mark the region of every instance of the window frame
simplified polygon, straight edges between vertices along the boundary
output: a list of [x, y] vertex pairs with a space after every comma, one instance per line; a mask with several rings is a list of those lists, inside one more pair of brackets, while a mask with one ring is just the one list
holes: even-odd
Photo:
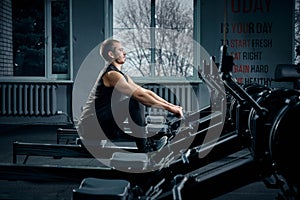
[[[166, 83], [175, 82], [186, 82], [187, 80], [193, 82], [201, 82], [203, 81], [199, 79], [197, 69], [194, 69], [192, 77], [156, 77], [154, 74], [154, 65], [153, 65], [150, 70], [151, 72], [151, 76], [139, 77], [132, 77], [133, 79], [134, 80], [140, 83], [159, 82], [168, 82]], [[200, 10], [201, 0], [193, 0], [194, 9], [193, 16], [194, 17], [193, 24], [193, 38], [196, 42], [200, 43], [201, 38], [200, 31], [200, 21], [201, 23], [200, 14]], [[107, 18], [105, 28], [107, 30], [105, 33], [105, 38], [108, 38], [113, 36], [113, 1], [115, 0], [105, 0], [106, 8], [106, 9], [108, 13], [106, 16]], [[195, 66], [199, 66], [201, 62], [199, 59], [195, 58], [196, 56], [194, 56], [194, 60]], [[155, 6], [155, 1], [157, 0], [149, 0], [151, 4], [151, 7]], [[195, 55], [199, 52], [200, 52], [200, 49], [194, 48]], [[151, 28], [156, 25], [151, 22]], [[153, 15], [156, 13], [152, 13], [152, 7], [151, 9], [151, 15]], [[153, 36], [152, 32], [150, 36]], [[154, 59], [153, 58], [151, 55], [151, 59]], [[152, 61], [154, 64], [153, 60]]]
[[45, 56], [44, 60], [45, 64], [45, 75], [43, 76], [1, 76], [0, 78], [1, 82], [53, 82], [60, 83], [58, 82], [66, 83], [73, 82], [73, 51], [72, 34], [73, 36], [72, 29], [72, 0], [67, 0], [69, 4], [69, 33], [68, 37], [69, 43], [69, 48], [68, 73], [64, 74], [53, 74], [52, 71], [52, 24], [51, 7], [51, 3], [55, 1], [56, 0], [44, 0], [45, 8], [44, 6], [45, 18], [45, 36], [44, 34], [45, 42]]

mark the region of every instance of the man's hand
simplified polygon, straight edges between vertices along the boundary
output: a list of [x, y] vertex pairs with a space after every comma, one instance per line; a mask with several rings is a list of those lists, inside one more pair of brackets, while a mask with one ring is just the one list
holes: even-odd
[[174, 108], [173, 113], [174, 113], [176, 117], [181, 118], [183, 117], [183, 108], [181, 106], [175, 105], [173, 106], [173, 110]]

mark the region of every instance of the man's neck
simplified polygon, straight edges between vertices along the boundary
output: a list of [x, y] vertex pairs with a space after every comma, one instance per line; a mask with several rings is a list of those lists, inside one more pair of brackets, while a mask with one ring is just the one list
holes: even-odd
[[120, 70], [121, 70], [122, 66], [121, 64], [114, 62], [110, 63], [113, 65]]

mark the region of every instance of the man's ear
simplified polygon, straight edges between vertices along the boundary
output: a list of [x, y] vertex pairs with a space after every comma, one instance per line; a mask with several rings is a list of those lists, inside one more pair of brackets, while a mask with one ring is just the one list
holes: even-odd
[[112, 51], [109, 51], [108, 53], [109, 57], [111, 57], [113, 60], [114, 56], [114, 55]]

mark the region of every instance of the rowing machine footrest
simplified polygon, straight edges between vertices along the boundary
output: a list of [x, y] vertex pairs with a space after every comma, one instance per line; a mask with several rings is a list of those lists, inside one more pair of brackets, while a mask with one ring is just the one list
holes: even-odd
[[150, 133], [157, 133], [155, 134], [162, 133], [167, 133], [168, 127], [168, 125], [164, 124], [147, 124], [146, 127], [147, 132]]
[[166, 123], [166, 120], [164, 116], [154, 116], [148, 115], [146, 118], [146, 123], [151, 124], [161, 124]]
[[148, 155], [145, 153], [130, 153], [118, 152], [114, 152], [110, 161], [110, 166], [113, 168], [120, 170], [120, 169], [125, 170], [143, 170], [148, 166], [150, 161], [149, 160]]

